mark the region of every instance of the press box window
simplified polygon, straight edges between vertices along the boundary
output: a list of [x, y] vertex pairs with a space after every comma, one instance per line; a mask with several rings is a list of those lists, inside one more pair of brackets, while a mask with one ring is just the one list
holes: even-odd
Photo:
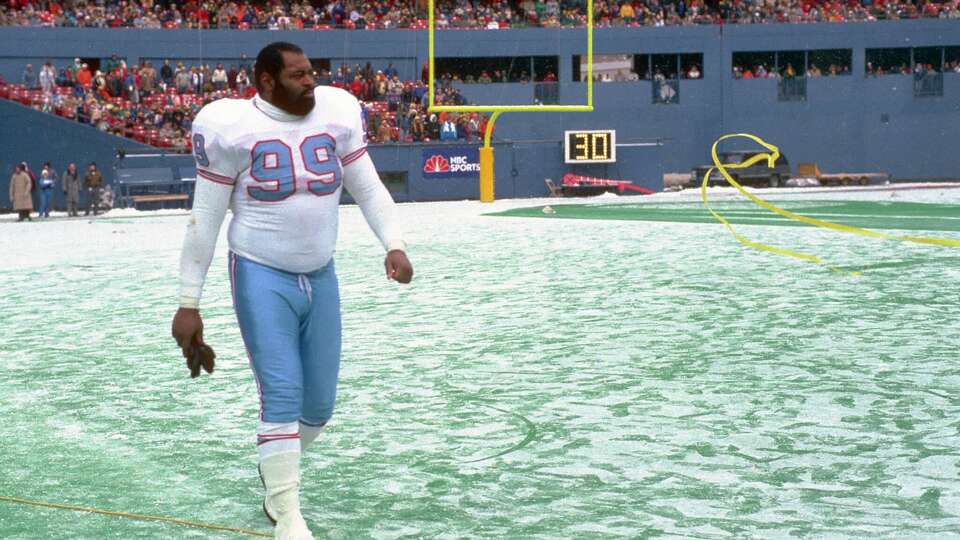
[[805, 51], [777, 51], [775, 61], [775, 69], [782, 77], [786, 77], [792, 71], [793, 77], [803, 77], [805, 73], [806, 54]]
[[865, 71], [866, 75], [877, 75], [906, 74], [910, 72], [911, 58], [911, 52], [910, 48], [889, 48], [887, 49], [866, 49], [865, 54]]
[[703, 54], [699, 53], [693, 54], [680, 54], [681, 78], [688, 79], [702, 79], [704, 70], [703, 63]]
[[953, 46], [955, 47], [946, 47], [944, 55], [946, 70], [954, 71], [960, 68], [960, 47]]
[[[636, 80], [639, 74], [642, 78], [642, 72], [637, 70], [634, 58], [638, 55], [628, 54], [593, 54], [593, 73], [595, 81], [610, 80]], [[577, 82], [585, 82], [588, 71], [586, 56], [574, 55], [572, 59], [572, 81]]]
[[678, 54], [652, 54], [653, 75], [655, 79], [659, 75], [666, 79], [678, 79]]
[[758, 71], [766, 72], [768, 73], [775, 68], [776, 62], [776, 52], [754, 51], [756, 52], [737, 52], [733, 53], [732, 61], [734, 73], [733, 74], [734, 78], [743, 78], [749, 71], [749, 78], [755, 77]]
[[[559, 59], [555, 56], [523, 56], [519, 57], [452, 57], [435, 59], [435, 72], [438, 79], [447, 74], [459, 76], [462, 81], [477, 80], [484, 72], [496, 82], [513, 82], [542, 80], [549, 73], [558, 74], [558, 67]], [[497, 79], [495, 75], [496, 71], [506, 75], [506, 81]]]
[[822, 76], [850, 75], [852, 63], [852, 49], [829, 49], [825, 50], [813, 50], [808, 52], [807, 71]]
[[937, 72], [941, 72], [943, 67], [943, 61], [944, 49], [940, 47], [924, 47], [922, 48], [914, 48], [913, 53], [914, 67], [919, 65], [925, 69], [931, 68]]

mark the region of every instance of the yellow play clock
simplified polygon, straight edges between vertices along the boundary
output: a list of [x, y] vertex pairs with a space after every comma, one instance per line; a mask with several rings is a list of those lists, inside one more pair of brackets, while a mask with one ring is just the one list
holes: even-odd
[[616, 143], [615, 130], [566, 130], [564, 138], [564, 149], [565, 163], [612, 163], [616, 161]]

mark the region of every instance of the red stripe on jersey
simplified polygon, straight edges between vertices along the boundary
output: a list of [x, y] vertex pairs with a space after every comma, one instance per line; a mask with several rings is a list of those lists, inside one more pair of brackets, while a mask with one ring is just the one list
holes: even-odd
[[348, 154], [341, 158], [341, 162], [342, 166], [348, 165], [358, 159], [367, 152], [367, 147], [363, 147]]
[[196, 172], [200, 176], [208, 180], [218, 183], [228, 185], [234, 185], [235, 181], [234, 179], [227, 176], [221, 175], [200, 169], [198, 168]]

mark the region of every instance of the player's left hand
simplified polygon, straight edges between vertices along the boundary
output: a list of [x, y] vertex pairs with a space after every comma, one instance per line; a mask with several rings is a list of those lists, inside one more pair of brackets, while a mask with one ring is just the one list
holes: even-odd
[[201, 366], [208, 374], [212, 374], [215, 364], [215, 359], [216, 355], [212, 348], [206, 344], [202, 343], [190, 345], [190, 355], [187, 359], [187, 366], [191, 372], [191, 378], [199, 377]]
[[404, 251], [397, 249], [388, 252], [385, 259], [385, 267], [387, 278], [392, 279], [400, 283], [406, 284], [411, 282], [413, 275], [413, 268]]

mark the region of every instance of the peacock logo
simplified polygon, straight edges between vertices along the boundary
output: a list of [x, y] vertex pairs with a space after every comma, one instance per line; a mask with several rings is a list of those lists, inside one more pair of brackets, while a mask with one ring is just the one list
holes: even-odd
[[445, 173], [450, 172], [450, 165], [448, 160], [441, 155], [432, 155], [428, 160], [427, 158], [423, 169], [424, 173]]

